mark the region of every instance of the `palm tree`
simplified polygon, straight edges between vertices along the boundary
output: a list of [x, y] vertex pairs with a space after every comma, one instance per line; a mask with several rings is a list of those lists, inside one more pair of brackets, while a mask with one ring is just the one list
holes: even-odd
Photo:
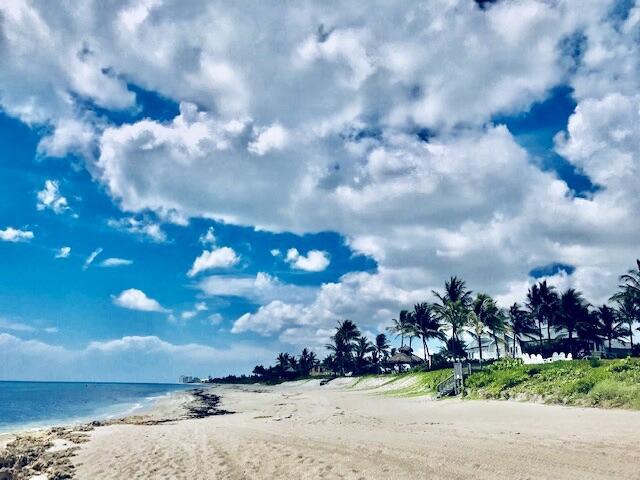
[[640, 305], [638, 305], [632, 295], [624, 294], [627, 292], [621, 292], [622, 296], [617, 294], [612, 297], [617, 303], [616, 314], [619, 320], [623, 323], [628, 326], [628, 334], [630, 342], [630, 347], [633, 353], [633, 323], [640, 321]]
[[300, 370], [302, 375], [307, 376], [310, 372], [312, 368], [316, 365], [318, 361], [316, 355], [313, 351], [310, 351], [306, 348], [304, 348], [301, 353], [298, 363]]
[[559, 306], [558, 305], [558, 297], [554, 287], [548, 285], [546, 280], [535, 284], [529, 288], [527, 295], [527, 307], [532, 318], [535, 319], [538, 325], [538, 333], [540, 350], [542, 351], [543, 334], [542, 333], [543, 324], [546, 324], [548, 340], [551, 340], [550, 332], [551, 326], [555, 323]]
[[479, 360], [481, 364], [483, 360], [482, 351], [482, 336], [485, 332], [485, 326], [476, 312], [472, 311], [469, 315], [469, 320], [467, 330], [476, 341], [478, 345], [479, 353]]
[[365, 359], [366, 355], [375, 351], [374, 345], [365, 336], [361, 336], [356, 339], [354, 346], [355, 357], [356, 363], [356, 371], [362, 371], [366, 362]]
[[445, 281], [445, 293], [443, 294], [433, 291], [434, 294], [440, 302], [434, 305], [435, 312], [440, 320], [450, 326], [452, 331], [451, 339], [458, 339], [458, 331], [463, 328], [468, 320], [469, 309], [471, 302], [471, 296], [472, 292], [466, 289], [466, 284], [462, 279], [458, 279], [456, 276], [452, 276], [449, 281]]
[[383, 333], [376, 335], [375, 342], [375, 347], [376, 363], [380, 363], [389, 356], [389, 344], [386, 335]]
[[431, 368], [431, 358], [428, 347], [428, 340], [433, 339], [437, 339], [443, 341], [447, 339], [442, 329], [442, 325], [439, 320], [434, 311], [433, 306], [426, 302], [422, 302], [414, 305], [414, 309], [412, 313], [413, 325], [414, 331], [417, 336], [422, 339], [425, 362], [429, 362], [429, 368]]
[[399, 336], [401, 337], [401, 346], [404, 346], [404, 341], [405, 337], [409, 337], [411, 343], [412, 323], [413, 319], [411, 317], [411, 313], [407, 310], [402, 309], [399, 313], [398, 319], [392, 319], [393, 325], [386, 330], [395, 334], [396, 338]]
[[284, 370], [290, 363], [290, 355], [287, 353], [282, 353], [282, 352], [278, 354], [277, 359], [277, 364], [280, 369]]
[[558, 296], [553, 286], [548, 286], [546, 280], [539, 283], [539, 294], [541, 301], [540, 307], [542, 316], [546, 324], [547, 330], [547, 338], [550, 342], [551, 338], [550, 331], [556, 320], [558, 308]]
[[612, 308], [606, 305], [603, 305], [598, 308], [596, 312], [598, 323], [598, 329], [601, 336], [608, 341], [608, 349], [611, 350], [612, 339], [620, 338], [626, 334], [623, 328], [623, 322], [619, 320], [619, 319]]
[[557, 318], [557, 325], [567, 330], [570, 347], [572, 355], [575, 354], [573, 344], [573, 336], [575, 332], [582, 332], [581, 338], [587, 338], [592, 335], [588, 333], [591, 328], [590, 323], [591, 318], [587, 303], [580, 292], [575, 289], [571, 288], [560, 295], [559, 306], [560, 306]]
[[474, 302], [474, 313], [489, 332], [493, 339], [496, 346], [496, 353], [497, 359], [500, 359], [500, 355], [498, 337], [499, 334], [503, 334], [506, 330], [506, 319], [504, 313], [497, 305], [494, 299], [490, 296], [486, 294], [478, 294]]
[[620, 277], [620, 281], [624, 283], [620, 287], [633, 293], [640, 302], [640, 259], [636, 259], [637, 268], [631, 269], [625, 274]]
[[521, 308], [518, 303], [514, 303], [509, 309], [510, 328], [513, 336], [513, 350], [514, 356], [516, 351], [516, 341], [521, 342], [520, 337], [522, 336], [526, 336], [530, 338], [536, 334], [536, 328], [528, 312]]
[[337, 322], [336, 332], [331, 338], [332, 343], [327, 344], [326, 348], [333, 352], [333, 360], [341, 375], [343, 375], [352, 362], [352, 354], [355, 340], [361, 336], [357, 326], [349, 319]]

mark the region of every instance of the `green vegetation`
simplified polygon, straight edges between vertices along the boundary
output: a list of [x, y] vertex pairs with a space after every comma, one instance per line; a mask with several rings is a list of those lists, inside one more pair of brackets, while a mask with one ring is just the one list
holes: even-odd
[[629, 358], [620, 360], [588, 361], [564, 361], [538, 365], [526, 365], [502, 362], [498, 362], [483, 371], [472, 374], [465, 382], [468, 398], [536, 400], [548, 403], [572, 405], [640, 409], [640, 359]]
[[[490, 399], [532, 401], [537, 401], [549, 404], [558, 404], [591, 407], [636, 409], [640, 411], [640, 359], [634, 358], [618, 360], [605, 360], [594, 362], [584, 360], [566, 361], [535, 365], [523, 365], [519, 360], [507, 359], [495, 363], [481, 372], [474, 373], [465, 379], [465, 399]], [[438, 384], [452, 374], [452, 368], [430, 371], [415, 371], [386, 375], [367, 375], [357, 378], [351, 388], [365, 390], [386, 395], [403, 396], [435, 395]]]

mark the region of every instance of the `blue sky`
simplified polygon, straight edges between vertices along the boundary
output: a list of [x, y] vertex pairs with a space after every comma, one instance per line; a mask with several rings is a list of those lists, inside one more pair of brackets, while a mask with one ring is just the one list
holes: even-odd
[[[174, 380], [178, 376], [248, 372], [255, 363], [269, 363], [278, 351], [312, 347], [320, 353], [337, 320], [353, 318], [369, 337], [383, 331], [400, 309], [430, 298], [449, 275], [462, 275], [473, 290], [492, 293], [503, 306], [523, 299], [529, 284], [543, 278], [560, 289], [577, 287], [594, 303], [604, 302], [637, 256], [639, 147], [640, 9], [635, 2], [597, 2], [587, 6], [568, 0], [553, 4], [531, 0], [521, 2], [446, 3], [385, 4], [374, 10], [359, 1], [334, 11], [319, 2], [306, 2], [293, 18], [289, 6], [215, 3], [183, 9], [179, 2], [114, 2], [103, 9], [53, 8], [45, 2], [18, 2], [5, 9], [0, 41], [4, 54], [0, 83], [0, 337], [0, 379]], [[293, 20], [284, 28], [276, 27], [283, 16]]]

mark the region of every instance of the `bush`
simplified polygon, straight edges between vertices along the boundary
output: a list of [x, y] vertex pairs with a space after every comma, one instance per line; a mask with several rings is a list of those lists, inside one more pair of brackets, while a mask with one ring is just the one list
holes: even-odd
[[602, 364], [601, 360], [599, 358], [595, 357], [589, 357], [589, 363], [592, 368], [596, 368], [601, 366]]

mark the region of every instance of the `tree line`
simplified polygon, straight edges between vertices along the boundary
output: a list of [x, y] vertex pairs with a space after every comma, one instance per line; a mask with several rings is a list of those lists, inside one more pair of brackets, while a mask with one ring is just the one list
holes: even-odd
[[[575, 357], [577, 341], [601, 341], [611, 349], [613, 340], [619, 339], [624, 343], [628, 342], [633, 353], [640, 353], [633, 343], [634, 325], [640, 321], [640, 260], [636, 260], [636, 266], [620, 277], [619, 290], [609, 298], [608, 304], [593, 305], [586, 300], [581, 292], [572, 287], [560, 292], [544, 280], [529, 287], [524, 304], [515, 303], [506, 309], [500, 308], [495, 300], [486, 293], [474, 293], [468, 289], [464, 280], [454, 276], [445, 282], [443, 292], [433, 291], [435, 301], [415, 303], [412, 310], [401, 310], [386, 332], [400, 339], [400, 346], [412, 348], [413, 340], [418, 340], [423, 348], [425, 364], [430, 368], [443, 359], [467, 356], [465, 338], [471, 338], [471, 346], [477, 346], [480, 360], [483, 354], [483, 338], [490, 338], [495, 342], [497, 358], [507, 353], [500, 350], [499, 340], [504, 340], [506, 332], [510, 334], [514, 353], [517, 344], [528, 340], [544, 352], [544, 346], [560, 336], [568, 345], [570, 351]], [[275, 381], [308, 376], [313, 368], [320, 365], [339, 375], [384, 372], [386, 362], [395, 351], [385, 333], [378, 334], [371, 342], [351, 320], [341, 320], [326, 346], [328, 354], [321, 362], [314, 352], [306, 348], [297, 357], [288, 353], [279, 353], [275, 365], [267, 367], [259, 365], [254, 368], [252, 378], [264, 381]], [[444, 343], [437, 355], [430, 354], [428, 345], [433, 339]]]

